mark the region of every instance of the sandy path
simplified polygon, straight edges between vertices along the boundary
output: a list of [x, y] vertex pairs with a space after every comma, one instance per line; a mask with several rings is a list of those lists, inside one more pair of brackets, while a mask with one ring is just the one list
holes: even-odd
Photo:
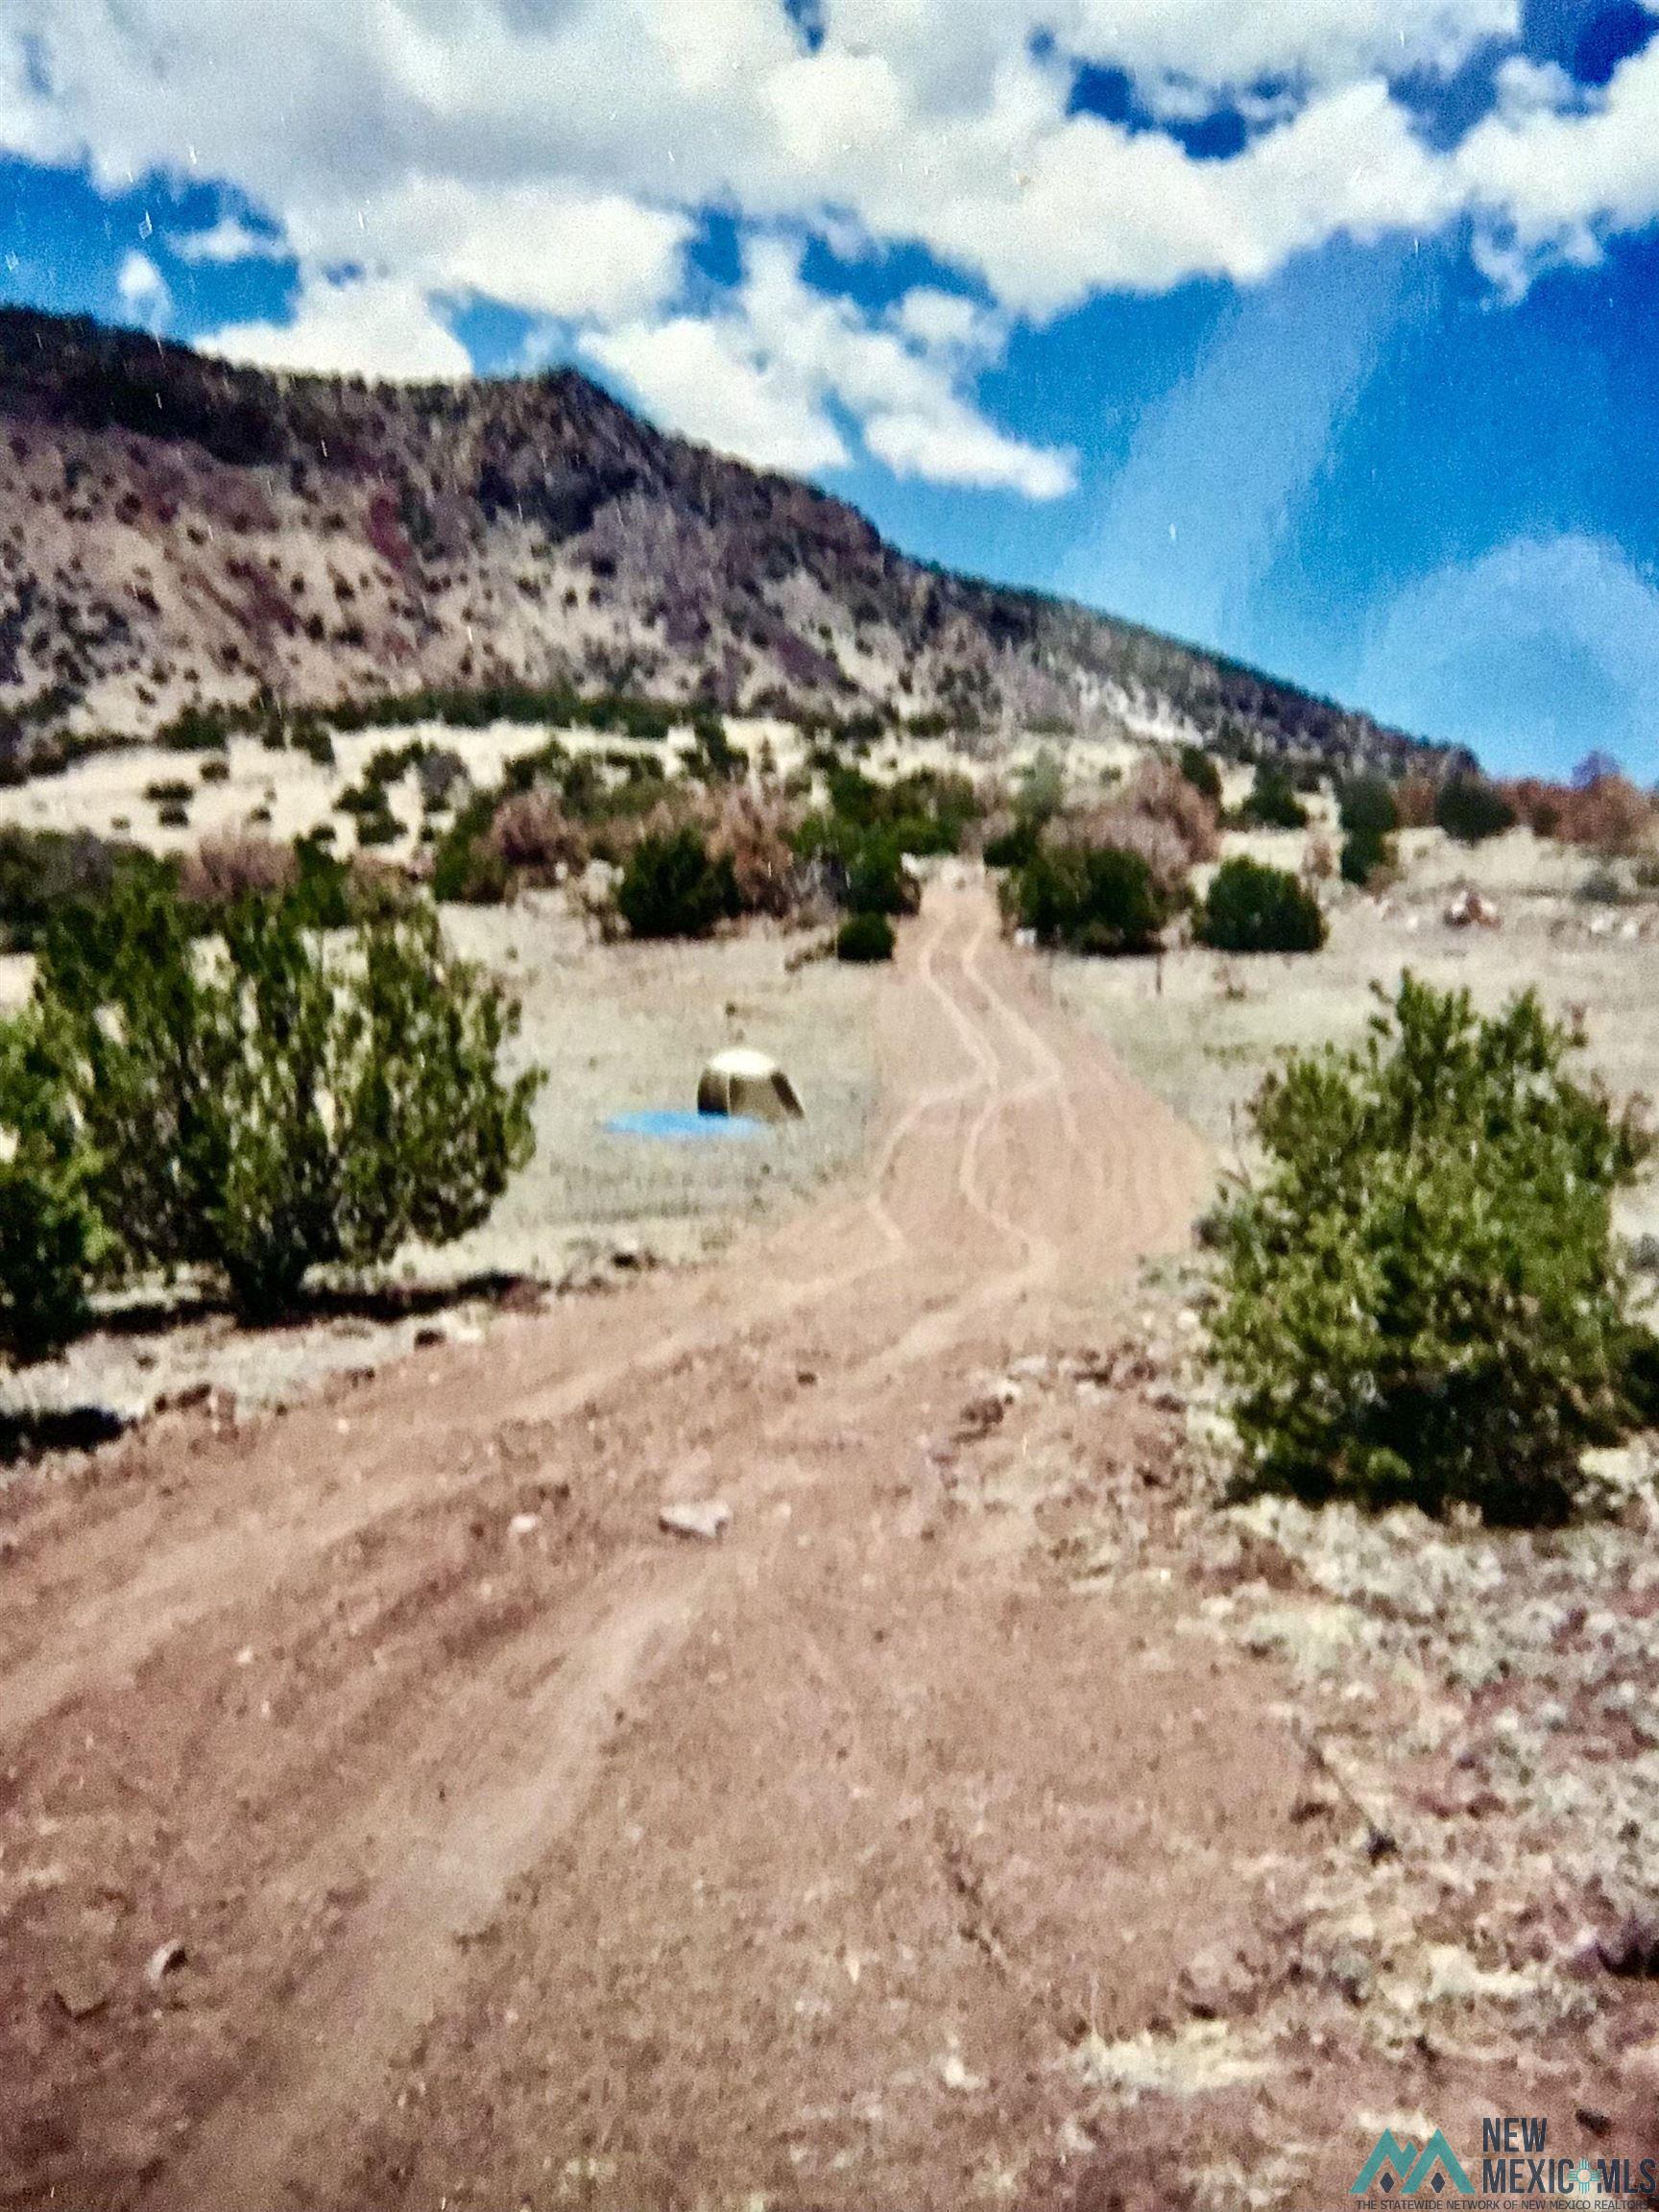
[[[1244, 1866], [1283, 1826], [1296, 1761], [1262, 1743], [1259, 1682], [1203, 1677], [1204, 1727], [1170, 1737], [1186, 1680], [1138, 1686], [1166, 1620], [1104, 1619], [1031, 1564], [1028, 1520], [954, 1515], [945, 1476], [962, 1408], [1016, 1357], [1090, 1342], [1138, 1256], [1184, 1238], [1204, 1166], [1198, 1142], [1040, 998], [977, 889], [934, 892], [884, 1006], [890, 1118], [864, 1183], [708, 1268], [513, 1325], [479, 1348], [442, 1347], [330, 1400], [242, 1431], [165, 1422], [81, 1485], [12, 1494], [0, 1641], [1, 2203], [204, 2208], [528, 2202], [956, 2204], [995, 2163], [1035, 2174], [1064, 2124], [1067, 2052], [1086, 2022], [1155, 2017], [1194, 1925], [1245, 1910]], [[657, 1533], [657, 1502], [719, 1492], [735, 1515], [718, 1547], [679, 1544]], [[189, 1956], [152, 1991], [142, 1961], [174, 1937]], [[1127, 1449], [1134, 1410], [1106, 1417]], [[1124, 1954], [1125, 1896], [1142, 1939]]]

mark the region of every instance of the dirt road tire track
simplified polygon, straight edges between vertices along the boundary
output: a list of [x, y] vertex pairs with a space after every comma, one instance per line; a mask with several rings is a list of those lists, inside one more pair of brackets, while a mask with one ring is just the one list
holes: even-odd
[[[515, 1913], [523, 1886], [607, 1818], [637, 1727], [659, 1760], [672, 1736], [686, 1646], [717, 1620], [730, 1647], [770, 1637], [774, 1666], [791, 1665], [789, 1592], [819, 1610], [818, 1648], [835, 1652], [815, 1560], [833, 1554], [857, 1583], [857, 1625], [906, 1605], [935, 1533], [915, 1479], [919, 1423], [937, 1424], [999, 1358], [1077, 1339], [1141, 1255], [1183, 1237], [1204, 1171], [1199, 1144], [1054, 1011], [996, 934], [988, 897], [974, 888], [934, 895], [904, 970], [884, 987], [891, 1110], [864, 1188], [756, 1239], [721, 1266], [516, 1326], [480, 1349], [421, 1357], [337, 1400], [229, 1436], [164, 1427], [76, 1500], [14, 1499], [0, 1687], [7, 2020], [0, 2063], [31, 2085], [0, 2124], [0, 2203], [198, 2209], [401, 2202], [384, 2166], [364, 2178], [412, 2054], [484, 2001], [495, 1953], [466, 1941]], [[157, 2004], [129, 1983], [82, 2022], [54, 2009], [54, 1979], [184, 1929], [193, 1960]], [[655, 1536], [654, 1500], [704, 1479], [737, 1505], [732, 1536], [714, 1551], [689, 1553]], [[974, 1599], [952, 1567], [922, 1609], [940, 1640], [929, 1665], [957, 1668], [951, 1605]], [[764, 1870], [767, 1808], [759, 1791], [736, 1853]], [[528, 1504], [539, 1514], [532, 1540], [503, 1535]], [[909, 1771], [902, 1737], [878, 1774]], [[730, 1664], [766, 1673], [761, 1647]]]

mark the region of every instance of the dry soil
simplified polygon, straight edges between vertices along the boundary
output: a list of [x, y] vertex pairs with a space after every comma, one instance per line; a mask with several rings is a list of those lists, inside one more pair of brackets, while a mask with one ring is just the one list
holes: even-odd
[[[862, 1179], [711, 1262], [429, 1351], [312, 1404], [241, 1426], [205, 1408], [163, 1418], [66, 1479], [34, 1476], [0, 1500], [0, 2204], [177, 2212], [391, 2207], [948, 2207], [1000, 2202], [1088, 2207], [1341, 2202], [1377, 2117], [1434, 2107], [1450, 2130], [1499, 2095], [1571, 2125], [1575, 2092], [1522, 2036], [1489, 2053], [1380, 2048], [1343, 2028], [1357, 1996], [1299, 1980], [1297, 1868], [1388, 1861], [1299, 1735], [1284, 1654], [1218, 1633], [1158, 1527], [1182, 1453], [1178, 1405], [1123, 1321], [1139, 1261], [1183, 1243], [1208, 1167], [1199, 1140], [1040, 995], [978, 887], [934, 889], [882, 1005], [886, 1118]], [[1099, 1586], [1084, 1554], [1135, 1500], [1142, 1570]], [[660, 1506], [721, 1499], [733, 1518], [712, 1542], [664, 1533]], [[1252, 2023], [1268, 1991], [1289, 2023], [1270, 2049]]]

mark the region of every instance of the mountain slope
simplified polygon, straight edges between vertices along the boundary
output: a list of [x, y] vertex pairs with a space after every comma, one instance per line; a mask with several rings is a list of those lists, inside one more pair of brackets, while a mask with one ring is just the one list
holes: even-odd
[[660, 434], [574, 371], [449, 385], [395, 386], [242, 370], [132, 332], [10, 308], [0, 312], [0, 735], [12, 750], [53, 726], [145, 733], [191, 702], [243, 702], [261, 689], [297, 702], [503, 682], [600, 686], [730, 708], [848, 716], [877, 709], [986, 733], [1038, 724], [1186, 728], [1226, 746], [1306, 753], [1337, 764], [1402, 759], [1413, 741], [1247, 669], [1061, 601], [963, 579], [902, 556], [852, 507], [806, 486]]

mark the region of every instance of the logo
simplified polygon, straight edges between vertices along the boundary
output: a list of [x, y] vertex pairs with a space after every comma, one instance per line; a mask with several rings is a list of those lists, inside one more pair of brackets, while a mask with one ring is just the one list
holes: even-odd
[[[1520, 2212], [1533, 2205], [1597, 2202], [1607, 2205], [1652, 2201], [1659, 2193], [1659, 2157], [1632, 2158], [1617, 2155], [1594, 2159], [1549, 2149], [1550, 2121], [1543, 2115], [1498, 2115], [1482, 2118], [1479, 2197], [1481, 2204], [1513, 2206]], [[1371, 2212], [1385, 2212], [1388, 2205], [1410, 2200], [1417, 2208], [1438, 2198], [1450, 2202], [1476, 2194], [1468, 2174], [1442, 2131], [1435, 2128], [1423, 2147], [1384, 2127], [1353, 2185], [1349, 2197], [1364, 2200]]]
[[1473, 2195], [1473, 2185], [1441, 2130], [1436, 2129], [1419, 2152], [1412, 2142], [1396, 2137], [1391, 2130], [1384, 2128], [1349, 2194], [1359, 2197], [1375, 2190], [1404, 2198], [1426, 2193], [1437, 2197], [1449, 2190], [1460, 2195]]

